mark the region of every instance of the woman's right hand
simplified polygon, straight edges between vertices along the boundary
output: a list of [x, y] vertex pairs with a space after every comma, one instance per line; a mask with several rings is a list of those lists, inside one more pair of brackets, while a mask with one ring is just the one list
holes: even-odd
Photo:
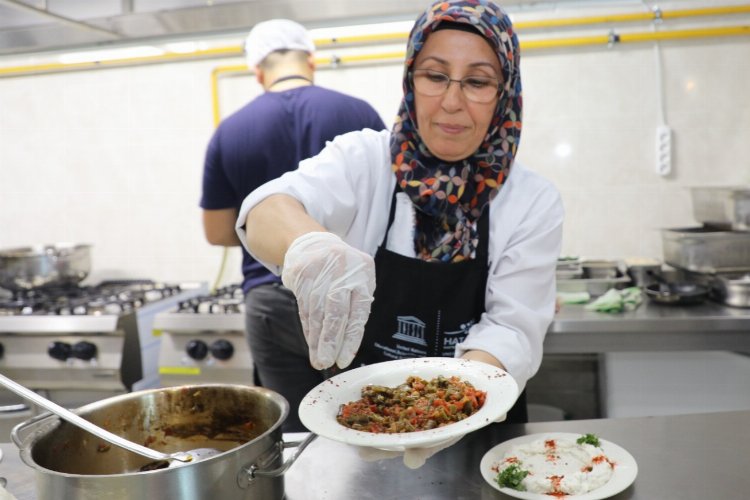
[[324, 369], [336, 364], [341, 368], [348, 366], [354, 358], [362, 340], [365, 325], [369, 316], [375, 285], [375, 269], [373, 257], [347, 244], [337, 236], [328, 232], [309, 232], [295, 239], [286, 252], [281, 276], [283, 284], [296, 295], [302, 327], [309, 347], [311, 365], [317, 369]]

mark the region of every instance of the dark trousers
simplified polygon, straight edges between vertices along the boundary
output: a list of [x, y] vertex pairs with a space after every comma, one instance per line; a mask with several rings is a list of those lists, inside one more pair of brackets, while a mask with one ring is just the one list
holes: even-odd
[[322, 373], [310, 366], [308, 345], [304, 337], [298, 313], [296, 300], [292, 292], [278, 283], [257, 286], [248, 292], [245, 298], [246, 314], [246, 335], [260, 385], [284, 396], [290, 404], [290, 413], [283, 426], [283, 432], [299, 432], [308, 431], [302, 425], [298, 416], [298, 408], [302, 399], [307, 393], [324, 380]]

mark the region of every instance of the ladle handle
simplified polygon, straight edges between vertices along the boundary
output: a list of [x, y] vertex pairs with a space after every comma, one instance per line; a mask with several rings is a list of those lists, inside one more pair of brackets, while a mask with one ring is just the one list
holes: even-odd
[[69, 422], [110, 443], [135, 453], [145, 456], [154, 460], [167, 460], [171, 458], [170, 455], [139, 445], [110, 432], [94, 424], [63, 407], [45, 398], [33, 391], [0, 374], [0, 382], [3, 386], [27, 400], [37, 405], [46, 409], [61, 418]]

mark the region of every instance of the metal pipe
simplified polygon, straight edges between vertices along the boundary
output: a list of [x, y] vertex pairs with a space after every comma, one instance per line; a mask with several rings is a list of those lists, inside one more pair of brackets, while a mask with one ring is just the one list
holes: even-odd
[[73, 27], [90, 31], [106, 36], [109, 38], [120, 39], [124, 38], [122, 34], [80, 21], [53, 13], [47, 10], [39, 9], [18, 0], [0, 0], [1, 3], [16, 9], [23, 10]]
[[657, 11], [620, 14], [614, 14], [573, 18], [552, 19], [533, 21], [522, 21], [513, 23], [516, 30], [559, 27], [567, 27], [608, 23], [621, 22], [649, 21], [695, 17], [746, 14], [750, 13], [750, 5], [743, 5], [739, 6], [730, 6], [703, 8], [687, 9], [668, 11], [661, 10]]

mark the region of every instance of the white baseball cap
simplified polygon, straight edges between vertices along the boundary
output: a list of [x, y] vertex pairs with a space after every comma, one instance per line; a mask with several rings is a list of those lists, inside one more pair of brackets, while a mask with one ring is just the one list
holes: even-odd
[[259, 23], [253, 27], [246, 39], [244, 48], [248, 67], [253, 68], [272, 52], [279, 50], [299, 50], [311, 53], [315, 51], [314, 42], [305, 28], [296, 22], [285, 19], [274, 19]]

